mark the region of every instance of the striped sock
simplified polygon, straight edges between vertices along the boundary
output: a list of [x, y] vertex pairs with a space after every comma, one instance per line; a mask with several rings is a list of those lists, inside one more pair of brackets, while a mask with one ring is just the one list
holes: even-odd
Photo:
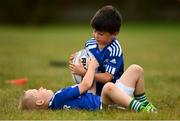
[[145, 106], [150, 102], [147, 100], [146, 94], [145, 96], [145, 91], [144, 93], [137, 95], [134, 96], [136, 100], [142, 103], [144, 107]]
[[135, 112], [139, 112], [143, 109], [143, 105], [139, 102], [137, 100], [133, 99], [130, 104], [129, 107], [131, 109], [137, 111]]

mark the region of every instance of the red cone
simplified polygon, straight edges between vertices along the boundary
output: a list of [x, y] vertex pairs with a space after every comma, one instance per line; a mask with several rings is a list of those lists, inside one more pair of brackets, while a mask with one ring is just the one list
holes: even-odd
[[23, 79], [19, 79], [11, 80], [7, 81], [8, 83], [16, 85], [24, 85], [29, 81], [25, 78], [21, 78]]

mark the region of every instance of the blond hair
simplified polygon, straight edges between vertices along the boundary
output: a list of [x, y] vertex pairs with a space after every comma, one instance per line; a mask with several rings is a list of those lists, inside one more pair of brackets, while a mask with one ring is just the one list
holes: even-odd
[[20, 99], [19, 104], [19, 109], [24, 110], [34, 109], [38, 109], [38, 106], [37, 108], [36, 103], [37, 97], [33, 96], [31, 93], [27, 93], [25, 90], [24, 92]]

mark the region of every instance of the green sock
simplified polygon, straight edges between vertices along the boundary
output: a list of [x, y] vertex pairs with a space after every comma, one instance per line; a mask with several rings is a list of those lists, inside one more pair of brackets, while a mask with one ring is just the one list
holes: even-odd
[[137, 95], [134, 96], [136, 100], [142, 103], [144, 107], [145, 106], [150, 102], [147, 100], [146, 94], [145, 96], [145, 91], [144, 93]]
[[143, 103], [138, 102], [137, 100], [133, 99], [130, 104], [129, 107], [131, 109], [137, 111], [135, 112], [139, 112], [145, 107], [141, 104]]

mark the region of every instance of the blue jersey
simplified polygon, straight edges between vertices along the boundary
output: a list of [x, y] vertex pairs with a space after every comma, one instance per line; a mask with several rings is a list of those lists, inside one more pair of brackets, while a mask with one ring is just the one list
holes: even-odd
[[71, 86], [61, 89], [55, 93], [51, 100], [50, 100], [49, 104], [49, 108], [54, 110], [59, 109], [76, 109], [93, 110], [99, 110], [100, 108], [101, 103], [100, 100], [100, 96], [94, 95], [91, 93], [85, 93], [81, 95], [80, 94], [79, 90], [78, 85], [74, 85], [76, 86]]
[[[85, 47], [93, 54], [98, 61], [100, 65], [98, 68], [98, 72], [103, 73], [107, 72], [113, 75], [113, 80], [112, 78], [111, 82], [115, 83], [117, 79], [119, 79], [122, 74], [123, 74], [124, 70], [124, 63], [122, 51], [121, 47], [117, 39], [115, 38], [113, 39], [111, 43], [110, 43], [105, 47], [101, 50], [99, 50], [98, 45], [95, 39], [93, 38], [90, 39], [86, 41], [88, 42], [85, 43]], [[96, 93], [99, 95], [101, 95], [102, 87], [103, 89], [104, 84], [97, 82], [96, 85]]]

